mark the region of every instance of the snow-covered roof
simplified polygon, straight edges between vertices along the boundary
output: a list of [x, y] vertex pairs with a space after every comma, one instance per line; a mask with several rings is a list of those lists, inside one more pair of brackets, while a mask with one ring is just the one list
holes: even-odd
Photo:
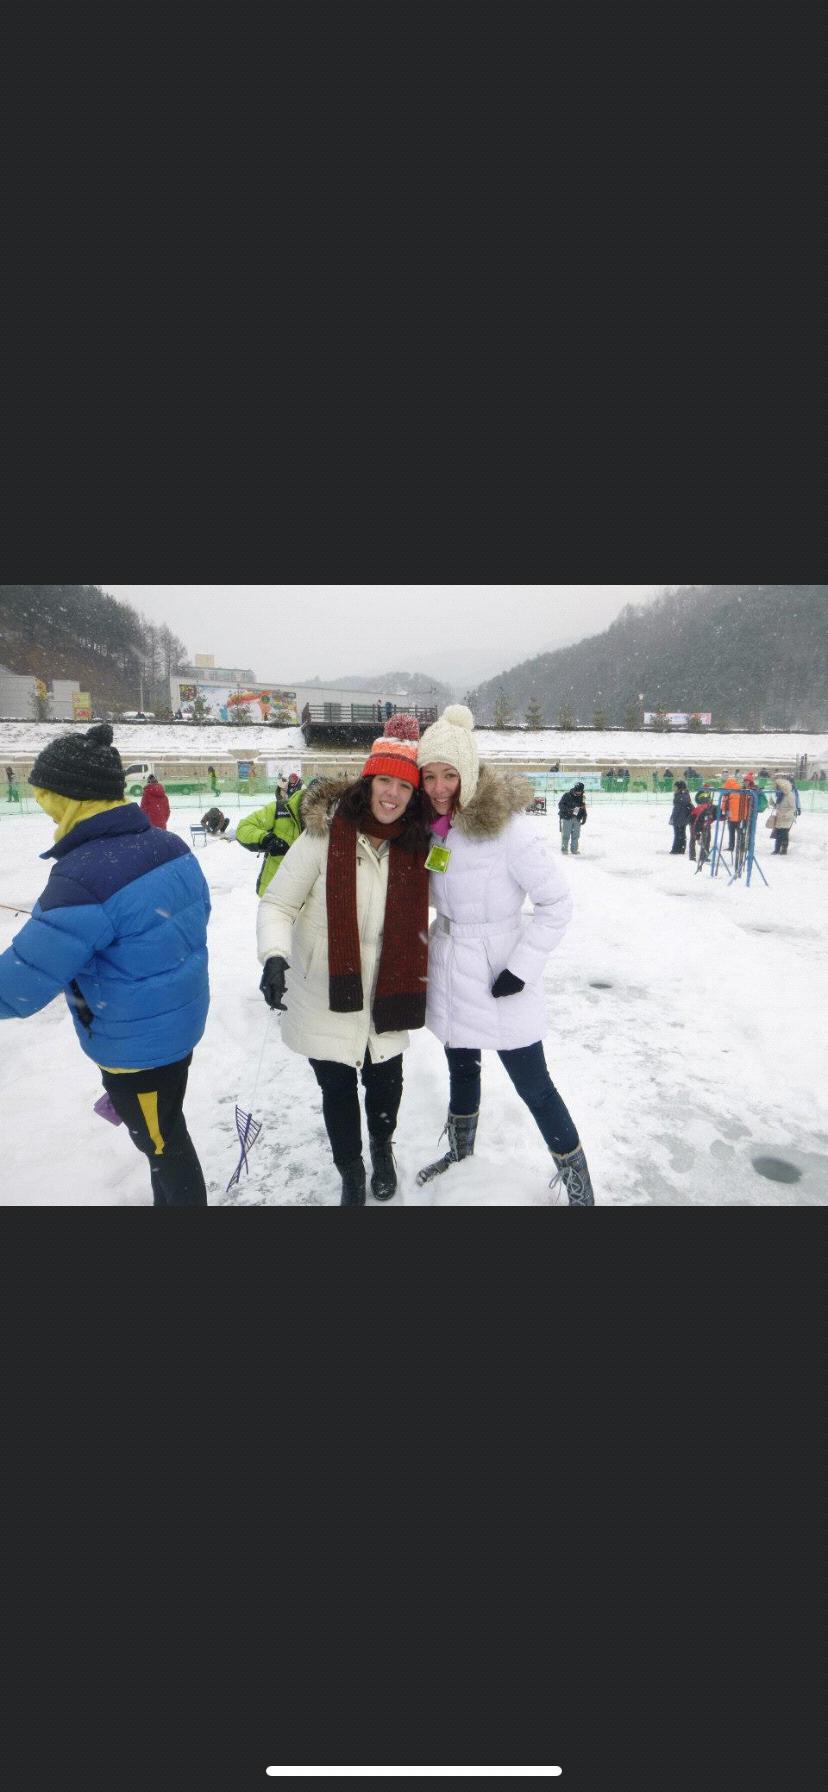
[[[483, 761], [550, 765], [559, 760], [564, 767], [616, 764], [686, 765], [726, 765], [746, 769], [794, 762], [806, 753], [811, 766], [828, 765], [828, 734], [744, 733], [654, 733], [649, 731], [509, 730], [480, 729], [475, 733]], [[207, 764], [224, 757], [298, 760], [329, 751], [341, 760], [364, 752], [360, 746], [307, 747], [300, 727], [276, 729], [254, 723], [245, 727], [115, 723], [114, 740], [122, 755], [197, 760]], [[35, 755], [66, 724], [0, 721], [0, 755], [24, 757]]]

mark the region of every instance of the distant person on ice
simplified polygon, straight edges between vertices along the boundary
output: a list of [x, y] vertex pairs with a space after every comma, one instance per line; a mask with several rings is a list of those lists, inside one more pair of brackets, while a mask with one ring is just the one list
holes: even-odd
[[572, 854], [577, 855], [581, 827], [587, 822], [587, 812], [584, 799], [585, 786], [580, 781], [561, 797], [558, 806], [561, 835], [561, 852], [567, 856], [570, 842]]
[[265, 856], [256, 883], [257, 894], [263, 897], [290, 847], [299, 837], [303, 829], [302, 804], [305, 791], [301, 783], [296, 783], [292, 791], [288, 790], [284, 778], [277, 778], [275, 798], [262, 808], [244, 817], [236, 827], [236, 841], [248, 850]]
[[154, 827], [166, 829], [170, 813], [170, 804], [164, 787], [154, 774], [149, 774], [141, 799], [140, 807]]
[[416, 718], [393, 716], [375, 743], [356, 783], [317, 782], [304, 801], [305, 830], [292, 846], [259, 903], [257, 927], [258, 956], [264, 968], [260, 986], [269, 1007], [285, 1010], [281, 1034], [288, 1048], [308, 1058], [322, 1092], [323, 1114], [335, 1164], [341, 1176], [341, 1205], [364, 1205], [366, 1196], [357, 1072], [364, 1086], [372, 1170], [371, 1192], [378, 1201], [392, 1199], [397, 1186], [392, 1144], [402, 1092], [402, 1055], [409, 1045], [409, 1031], [425, 1024], [428, 906], [427, 840], [419, 812]]
[[669, 820], [675, 834], [671, 854], [684, 855], [686, 848], [687, 827], [691, 820], [694, 806], [684, 780], [677, 780], [674, 784], [674, 798], [672, 811]]
[[742, 789], [741, 774], [737, 771], [730, 775], [725, 781], [723, 789], [724, 793], [721, 798], [721, 817], [727, 821], [728, 831], [728, 850], [733, 854], [735, 847], [737, 831], [741, 817], [742, 807], [740, 798]]
[[201, 817], [201, 825], [211, 836], [220, 837], [226, 837], [229, 826], [229, 819], [217, 806], [213, 806]]
[[99, 1067], [112, 1110], [126, 1123], [134, 1144], [148, 1159], [155, 1206], [207, 1205], [203, 1174], [182, 1112], [192, 1051], [204, 1031], [209, 1002], [206, 931], [210, 910], [209, 890], [195, 857], [180, 838], [153, 827], [137, 805], [126, 801], [124, 769], [108, 723], [53, 739], [36, 758], [29, 780], [39, 804], [56, 824], [55, 843], [43, 857], [55, 861], [47, 884], [29, 919], [0, 960], [0, 1019], [30, 1017], [64, 994], [83, 1052]]
[[696, 793], [694, 805], [691, 810], [689, 848], [689, 859], [695, 863], [697, 845], [699, 850], [699, 865], [703, 866], [710, 857], [711, 829], [717, 811], [708, 787], [702, 786]]
[[[595, 1205], [590, 1175], [575, 1123], [549, 1075], [541, 1040], [549, 1029], [543, 979], [547, 957], [561, 939], [572, 913], [572, 899], [548, 848], [524, 813], [530, 788], [520, 776], [480, 767], [472, 714], [464, 705], [452, 705], [425, 731], [418, 750], [424, 809], [433, 837], [430, 900], [437, 913], [429, 937], [427, 1026], [444, 1045], [449, 1070], [448, 1153], [421, 1170], [416, 1180], [423, 1185], [473, 1153], [481, 1102], [481, 1048], [495, 1049], [516, 1090], [532, 1114], [557, 1168], [549, 1188], [564, 1187], [570, 1205]], [[527, 894], [534, 912], [522, 913]]]
[[790, 831], [797, 818], [796, 804], [791, 779], [777, 775], [774, 797], [774, 807], [768, 816], [766, 825], [772, 830], [774, 841], [773, 855], [787, 856]]

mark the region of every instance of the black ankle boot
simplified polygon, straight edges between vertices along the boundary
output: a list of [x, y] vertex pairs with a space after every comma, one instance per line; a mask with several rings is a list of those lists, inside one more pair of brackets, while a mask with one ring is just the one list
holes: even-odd
[[473, 1154], [479, 1114], [479, 1110], [476, 1114], [456, 1116], [449, 1112], [444, 1130], [448, 1134], [449, 1150], [445, 1156], [426, 1166], [418, 1172], [416, 1179], [418, 1185], [422, 1186], [435, 1177], [445, 1172], [452, 1164]]
[[397, 1189], [397, 1179], [391, 1139], [379, 1141], [370, 1136], [369, 1142], [373, 1173], [371, 1179], [371, 1193], [377, 1201], [387, 1201], [393, 1197]]
[[361, 1157], [339, 1167], [342, 1183], [342, 1188], [340, 1205], [364, 1205], [366, 1201], [366, 1169]]

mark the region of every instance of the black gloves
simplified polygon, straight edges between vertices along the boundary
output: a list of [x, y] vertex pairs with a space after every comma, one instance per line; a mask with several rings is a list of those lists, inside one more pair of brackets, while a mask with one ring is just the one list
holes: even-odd
[[285, 974], [288, 967], [286, 960], [280, 956], [273, 956], [266, 960], [259, 986], [267, 1004], [272, 1009], [286, 1011], [283, 998], [285, 991]]
[[587, 822], [587, 812], [585, 808], [581, 808], [578, 813], [578, 819], [582, 826]]
[[493, 997], [498, 998], [521, 992], [525, 986], [524, 981], [512, 974], [508, 969], [504, 969], [499, 975], [492, 987], [491, 993]]
[[267, 832], [259, 843], [259, 850], [273, 856], [282, 856], [289, 850], [289, 843], [272, 832]]

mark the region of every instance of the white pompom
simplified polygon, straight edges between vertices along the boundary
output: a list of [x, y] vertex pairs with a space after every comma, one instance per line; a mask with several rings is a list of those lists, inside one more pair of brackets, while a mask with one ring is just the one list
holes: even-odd
[[446, 708], [440, 720], [455, 726], [473, 730], [475, 725], [473, 715], [469, 708], [463, 705], [455, 704]]

